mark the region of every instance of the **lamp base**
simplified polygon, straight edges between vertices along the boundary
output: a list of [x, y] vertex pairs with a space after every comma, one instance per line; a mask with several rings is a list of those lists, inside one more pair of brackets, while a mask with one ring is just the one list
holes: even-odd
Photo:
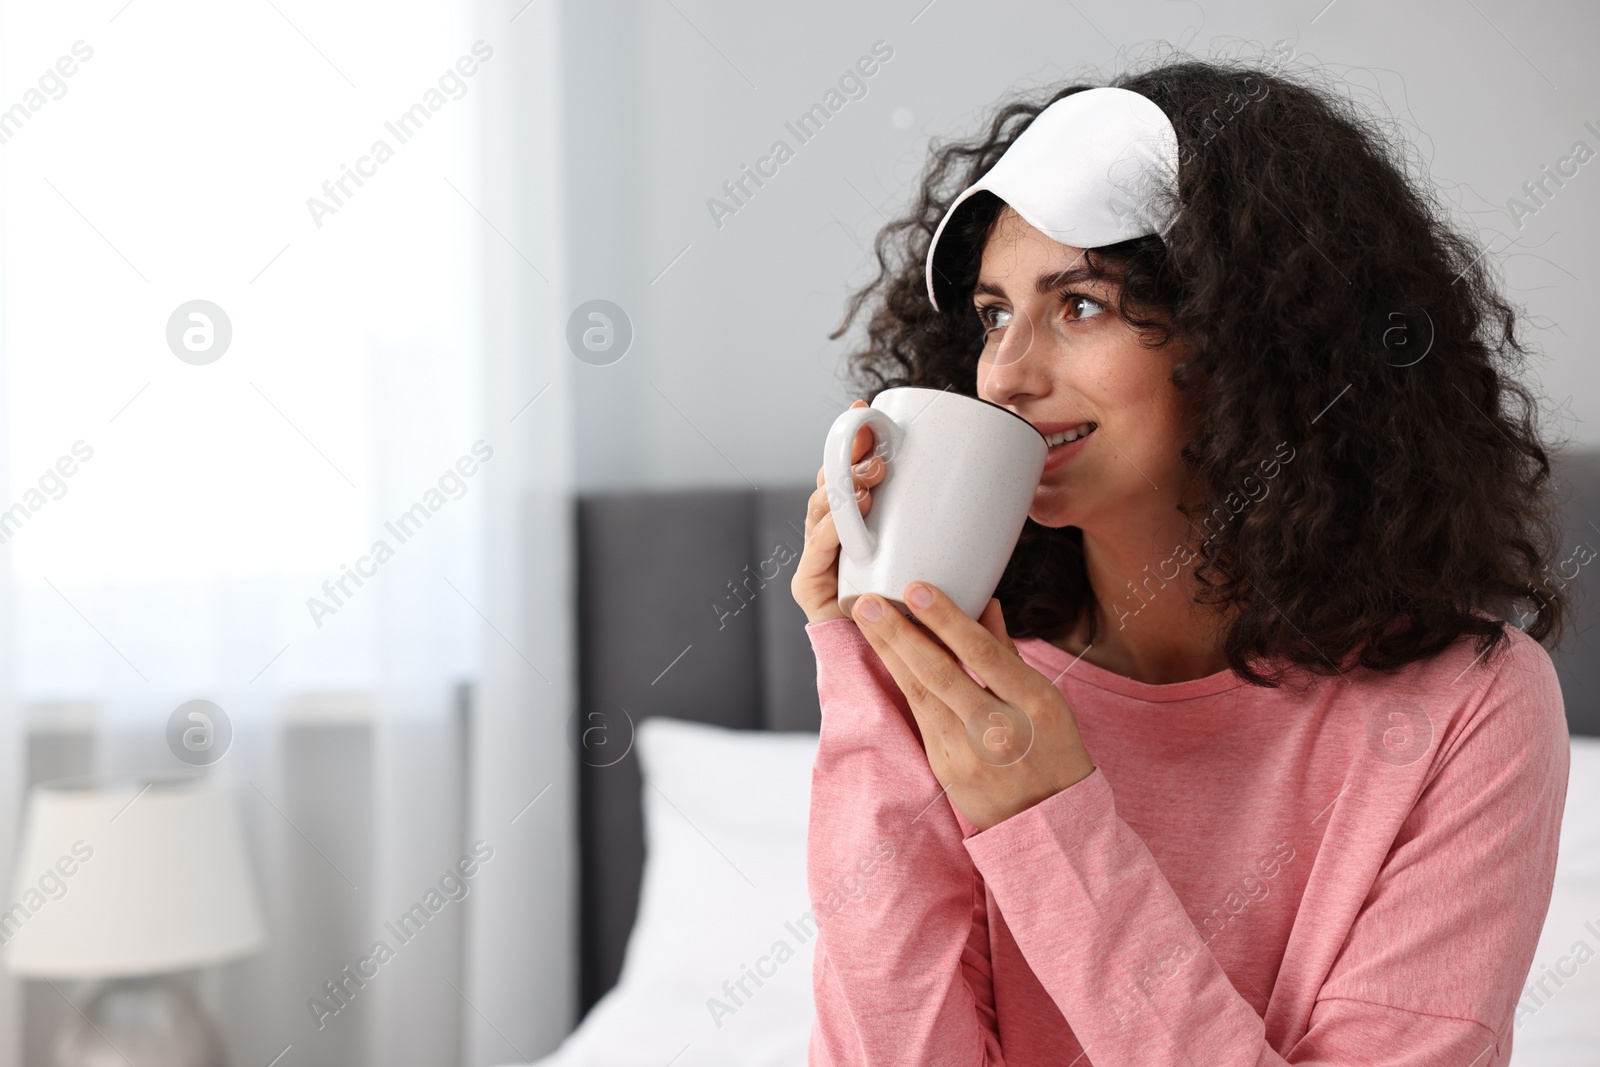
[[52, 1042], [53, 1067], [227, 1067], [222, 1044], [207, 1015], [183, 982], [171, 976], [114, 979], [100, 986], [86, 1007], [66, 1018]]

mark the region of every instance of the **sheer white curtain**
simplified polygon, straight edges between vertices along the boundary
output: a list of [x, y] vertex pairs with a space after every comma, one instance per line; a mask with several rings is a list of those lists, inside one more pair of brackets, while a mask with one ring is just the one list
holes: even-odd
[[[262, 955], [197, 976], [237, 1062], [316, 1064], [431, 1065], [516, 1059], [490, 1032], [507, 1031], [530, 1054], [553, 1042], [568, 996], [568, 961], [550, 962], [539, 1022], [494, 1016], [527, 992], [525, 949], [470, 950], [519, 925], [565, 931], [564, 901], [542, 918], [516, 902], [537, 865], [516, 835], [562, 847], [567, 785], [551, 755], [549, 812], [505, 826], [465, 903], [448, 907], [336, 1016], [319, 1019], [306, 1003], [429, 890], [493, 820], [473, 808], [521, 796], [525, 785], [504, 762], [487, 783], [468, 782], [469, 746], [498, 738], [505, 707], [521, 700], [535, 727], [513, 727], [502, 761], [558, 732], [568, 688], [564, 620], [543, 636], [555, 684], [534, 698], [501, 644], [523, 642], [524, 570], [513, 569], [511, 594], [486, 578], [487, 553], [513, 558], [531, 476], [527, 449], [553, 430], [513, 421], [512, 393], [554, 380], [514, 345], [529, 338], [487, 322], [484, 293], [539, 287], [518, 219], [500, 218], [518, 191], [485, 180], [484, 109], [512, 126], [510, 99], [536, 75], [514, 69], [517, 36], [549, 31], [553, 13], [482, 12], [470, 3], [216, 4], [112, 0], [90, 6], [1, 3], [0, 208], [9, 485], [0, 500], [14, 652], [0, 743], [0, 861], [27, 783], [58, 774], [180, 769], [165, 737], [169, 715], [186, 700], [207, 699], [225, 710], [234, 738], [210, 771], [232, 788], [246, 823], [271, 940]], [[16, 996], [20, 1021], [0, 1016], [0, 1065], [38, 1054], [68, 1004], [49, 984], [29, 982]], [[538, 535], [562, 553], [559, 477]], [[468, 930], [487, 895], [492, 928]], [[479, 692], [469, 734], [463, 686]], [[564, 953], [563, 931], [533, 946]], [[560, 416], [562, 386], [539, 402]], [[493, 714], [483, 710], [485, 655]]]

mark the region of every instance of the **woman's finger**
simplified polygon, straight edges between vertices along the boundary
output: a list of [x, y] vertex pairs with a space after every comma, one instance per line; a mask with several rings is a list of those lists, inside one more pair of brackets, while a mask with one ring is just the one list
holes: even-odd
[[1002, 608], [997, 598], [991, 598], [981, 614], [978, 621], [1007, 649], [1016, 654], [1015, 644], [1010, 637], [1004, 621]]
[[[831, 509], [825, 492], [815, 492], [808, 501], [805, 523], [805, 536], [809, 537], [809, 531], [825, 517], [831, 517]], [[871, 509], [872, 497], [867, 486], [858, 485], [856, 490], [857, 504], [864, 517]]]
[[863, 426], [858, 431], [852, 446], [852, 464], [857, 462], [873, 450], [875, 438], [870, 427]]
[[[891, 675], [905, 700], [910, 714], [909, 725], [917, 732], [925, 750], [931, 758], [938, 754], [938, 762], [934, 769], [939, 772], [948, 765], [948, 754], [963, 743], [964, 726], [948, 708], [930, 708], [927, 694], [898, 651], [884, 639], [877, 626], [870, 626], [856, 615], [858, 627]], [[901, 625], [911, 625], [894, 608], [880, 601], [886, 614], [901, 620]]]
[[[959, 667], [951, 657], [891, 604], [869, 594], [857, 599], [855, 615], [858, 626], [888, 667], [917, 718], [925, 737], [931, 734], [946, 740], [965, 735], [965, 716], [962, 707], [976, 713], [986, 695]], [[861, 610], [869, 601], [880, 608], [877, 620], [866, 619]], [[962, 692], [962, 684], [970, 693]]]
[[[802, 550], [801, 563], [797, 569], [799, 573], [820, 574], [833, 570], [837, 563], [837, 553], [840, 547], [840, 543], [832, 512], [824, 500], [819, 509], [808, 509], [804, 534], [806, 548]], [[864, 516], [870, 511], [872, 498], [870, 493], [864, 489], [858, 489], [857, 498], [859, 506]]]
[[[874, 447], [874, 436], [870, 427], [862, 426], [857, 432], [852, 444], [852, 464], [857, 462]], [[851, 409], [868, 406], [865, 400], [858, 399], [851, 404]]]
[[[940, 735], [949, 752], [954, 750], [953, 732], [961, 732], [967, 753], [994, 767], [1007, 767], [1017, 764], [1032, 750], [1035, 732], [1034, 715], [1039, 708], [1032, 695], [1000, 692], [994, 685], [984, 688], [984, 679], [942, 645], [916, 624], [903, 619], [896, 623], [888, 616], [900, 617], [894, 610], [881, 617], [879, 629], [892, 632], [879, 635], [890, 653], [898, 656], [913, 679], [909, 682], [896, 678], [914, 708], [920, 703], [932, 709], [943, 709], [947, 726]], [[983, 632], [993, 649], [1002, 647], [984, 628], [963, 614], [967, 627]], [[958, 756], [949, 758], [952, 767], [966, 766]], [[1041, 683], [1042, 676], [1027, 668]]]
[[[997, 601], [992, 598], [984, 613], [992, 620], [990, 625], [969, 618], [943, 591], [928, 583], [915, 581], [907, 586], [904, 599], [918, 620], [932, 632], [949, 652], [981, 679], [989, 692], [1019, 705], [1035, 696], [1044, 678], [1021, 659], [1009, 637], [1005, 635]], [[924, 606], [914, 603], [919, 588], [926, 591], [931, 600]], [[991, 625], [1000, 627], [998, 637]], [[970, 679], [964, 675], [962, 680], [972, 684]]]

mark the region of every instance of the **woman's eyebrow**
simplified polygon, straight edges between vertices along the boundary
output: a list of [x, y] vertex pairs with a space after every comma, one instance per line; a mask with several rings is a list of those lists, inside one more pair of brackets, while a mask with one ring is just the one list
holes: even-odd
[[1047, 295], [1065, 287], [1086, 282], [1105, 281], [1104, 277], [1100, 277], [1086, 264], [1080, 263], [1063, 270], [1040, 276], [1035, 280], [1035, 290], [1040, 295]]
[[[1085, 264], [1079, 264], [1068, 268], [1039, 276], [1034, 283], [1035, 291], [1040, 295], [1047, 295], [1066, 287], [1087, 282], [1110, 283], [1114, 280], [1100, 276]], [[975, 285], [974, 295], [982, 294], [1003, 298], [1007, 295], [1002, 287], [992, 283], [980, 281]]]

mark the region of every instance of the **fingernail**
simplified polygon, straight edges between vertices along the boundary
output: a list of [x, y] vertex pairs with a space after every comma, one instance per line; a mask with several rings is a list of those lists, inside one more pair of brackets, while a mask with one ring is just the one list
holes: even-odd
[[870, 475], [876, 458], [870, 458], [854, 465], [853, 469], [856, 474], [864, 477]]
[[920, 583], [913, 583], [907, 588], [906, 598], [913, 608], [924, 609], [931, 607], [935, 600], [928, 586]]
[[859, 617], [869, 622], [876, 622], [881, 616], [881, 608], [876, 599], [870, 596], [863, 596], [857, 601], [856, 612]]

